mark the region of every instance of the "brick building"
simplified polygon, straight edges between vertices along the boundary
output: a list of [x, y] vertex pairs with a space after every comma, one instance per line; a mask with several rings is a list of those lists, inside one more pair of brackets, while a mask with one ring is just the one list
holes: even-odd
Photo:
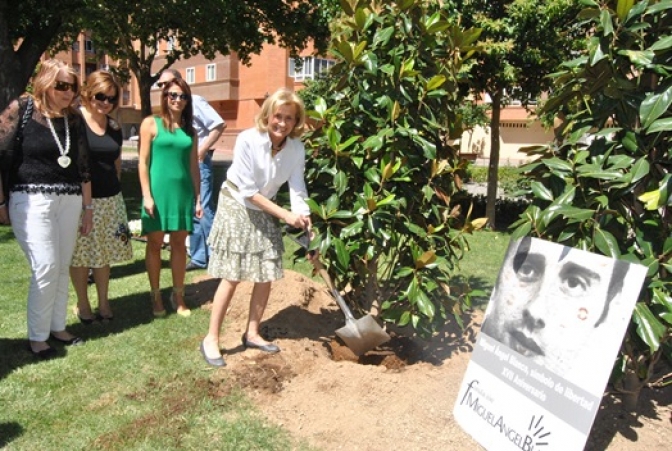
[[[331, 66], [333, 62], [323, 58], [312, 56], [312, 48], [308, 48], [301, 54], [304, 63], [298, 70], [286, 49], [273, 45], [266, 45], [260, 54], [251, 56], [250, 65], [244, 65], [234, 53], [228, 56], [218, 55], [211, 61], [200, 55], [174, 63], [172, 67], [180, 71], [194, 93], [205, 97], [227, 122], [227, 128], [215, 147], [217, 151], [231, 152], [238, 132], [252, 126], [254, 118], [266, 96], [283, 86], [297, 91], [304, 87], [304, 82]], [[517, 152], [520, 147], [536, 144], [545, 144], [553, 139], [552, 131], [545, 130], [538, 121], [532, 120], [522, 106], [512, 105], [502, 110], [500, 136], [500, 164], [518, 165], [526, 160], [526, 155]], [[110, 67], [114, 62], [109, 57], [96, 55], [90, 32], [82, 33], [69, 51], [60, 53], [54, 56], [71, 64], [80, 74], [82, 80], [93, 71]], [[136, 80], [132, 77], [131, 82], [123, 87], [118, 117], [123, 126], [125, 139], [137, 134], [142, 117], [140, 110], [140, 97]], [[487, 163], [490, 153], [490, 138], [488, 129], [479, 128], [463, 135], [461, 146], [461, 152], [479, 163]], [[158, 70], [162, 67], [171, 42], [163, 42], [152, 69]], [[159, 89], [154, 87], [151, 93], [151, 105], [159, 105]]]

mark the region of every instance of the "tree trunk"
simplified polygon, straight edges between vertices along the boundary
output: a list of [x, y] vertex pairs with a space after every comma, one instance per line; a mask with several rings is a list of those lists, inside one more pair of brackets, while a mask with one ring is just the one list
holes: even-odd
[[380, 306], [378, 284], [378, 259], [373, 259], [367, 263], [367, 269], [368, 275], [365, 294], [366, 302], [366, 307], [367, 313], [371, 314], [373, 317], [377, 317], [380, 312]]
[[[9, 30], [8, 17], [4, 14], [0, 14], [0, 60], [3, 64], [0, 64], [0, 111], [4, 110], [10, 102], [20, 96], [24, 92], [41, 56], [45, 52], [60, 29], [61, 21], [54, 19], [45, 27], [31, 29], [19, 47], [15, 51], [14, 44], [9, 36]], [[0, 7], [5, 2], [0, 0]]]
[[499, 130], [500, 120], [502, 91], [493, 94], [489, 94], [492, 100], [491, 118], [490, 125], [491, 138], [490, 155], [488, 173], [487, 195], [486, 202], [486, 216], [489, 227], [494, 229], [496, 224], [496, 206], [498, 186], [498, 173], [500, 149], [500, 134]]
[[151, 97], [150, 92], [154, 81], [150, 73], [136, 73], [136, 79], [138, 80], [141, 103], [141, 111], [143, 118], [148, 116], [152, 114]]
[[635, 371], [629, 368], [626, 368], [623, 385], [624, 390], [623, 397], [623, 408], [625, 411], [635, 413], [636, 411], [639, 398], [643, 384], [640, 380]]

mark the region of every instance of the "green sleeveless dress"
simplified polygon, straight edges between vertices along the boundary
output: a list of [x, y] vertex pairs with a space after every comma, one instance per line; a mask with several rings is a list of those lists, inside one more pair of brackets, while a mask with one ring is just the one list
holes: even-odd
[[164, 127], [160, 117], [154, 117], [157, 127], [157, 133], [151, 145], [149, 169], [150, 188], [155, 203], [154, 218], [150, 217], [143, 208], [141, 212], [142, 234], [158, 231], [170, 232], [175, 231], [192, 231], [195, 199], [190, 168], [190, 163], [193, 139], [186, 134], [181, 128], [171, 132]]

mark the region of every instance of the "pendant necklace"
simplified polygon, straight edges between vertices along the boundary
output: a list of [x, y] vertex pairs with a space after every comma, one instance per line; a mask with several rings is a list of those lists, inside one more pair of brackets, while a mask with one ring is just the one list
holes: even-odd
[[53, 137], [57, 144], [59, 151], [60, 155], [57, 161], [59, 165], [63, 168], [67, 168], [71, 163], [71, 159], [68, 155], [70, 148], [70, 136], [69, 129], [68, 120], [67, 116], [64, 116], [65, 135], [65, 147], [61, 144], [50, 117], [47, 116], [46, 119], [50, 129]]
[[272, 142], [271, 143], [272, 156], [274, 156], [281, 151], [284, 147], [286, 143], [287, 138], [285, 137], [277, 147], [274, 146]]

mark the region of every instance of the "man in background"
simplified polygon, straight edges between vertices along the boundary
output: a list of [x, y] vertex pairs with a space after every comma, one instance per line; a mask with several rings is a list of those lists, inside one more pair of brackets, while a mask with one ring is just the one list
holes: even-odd
[[[186, 271], [206, 268], [208, 263], [210, 254], [207, 241], [215, 214], [213, 202], [213, 176], [212, 159], [214, 151], [213, 147], [226, 127], [226, 123], [206, 99], [198, 95], [192, 95], [193, 109], [193, 125], [198, 137], [198, 154], [201, 182], [200, 194], [203, 211], [202, 219], [194, 217], [194, 227], [193, 232], [190, 236], [189, 250], [190, 260], [186, 267]], [[170, 68], [163, 71], [157, 83], [158, 87], [162, 89], [165, 83], [169, 82], [176, 78], [182, 78], [181, 72]]]

